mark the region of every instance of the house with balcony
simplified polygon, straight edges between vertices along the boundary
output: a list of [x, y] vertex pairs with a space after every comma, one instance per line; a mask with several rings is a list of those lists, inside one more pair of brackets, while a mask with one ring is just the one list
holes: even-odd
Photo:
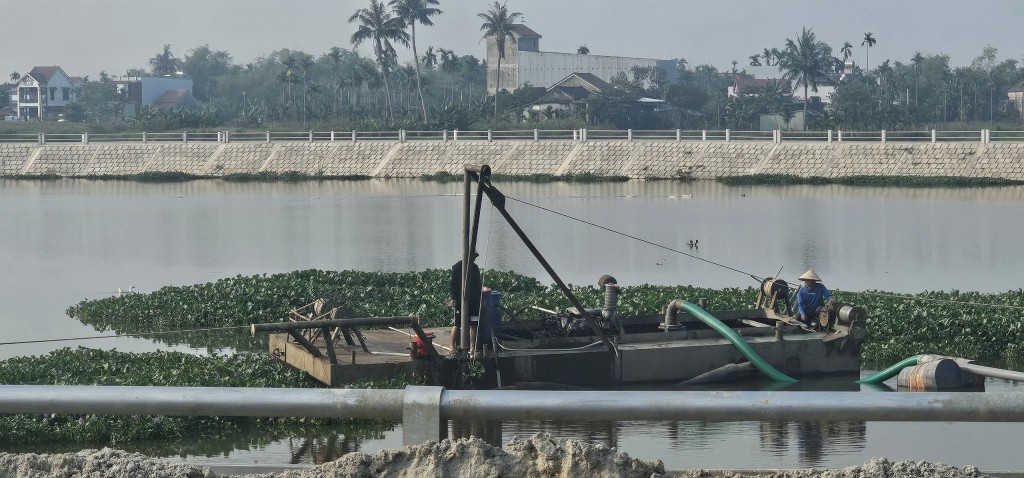
[[76, 89], [84, 82], [82, 78], [68, 76], [60, 66], [36, 66], [15, 84], [16, 94], [15, 108], [17, 120], [33, 120], [56, 119], [63, 113], [67, 105], [75, 100]]

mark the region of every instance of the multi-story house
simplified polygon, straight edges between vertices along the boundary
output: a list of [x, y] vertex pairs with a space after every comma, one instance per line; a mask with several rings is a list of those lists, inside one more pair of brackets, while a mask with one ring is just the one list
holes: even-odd
[[[655, 67], [664, 70], [669, 81], [674, 79], [678, 73], [676, 60], [665, 60], [570, 53], [541, 52], [539, 46], [541, 35], [524, 25], [516, 24], [513, 29], [511, 38], [506, 39], [504, 56], [501, 60], [501, 89], [510, 91], [526, 85], [547, 88], [575, 73], [591, 74], [608, 83], [619, 73], [630, 73], [634, 67], [647, 68]], [[498, 59], [499, 53], [497, 39], [492, 36], [487, 38], [487, 86], [489, 94], [493, 94], [498, 80]]]
[[75, 100], [75, 91], [83, 81], [80, 77], [69, 77], [59, 66], [37, 66], [21, 78], [15, 85], [17, 97], [16, 104], [17, 119], [24, 120], [30, 120], [55, 119], [64, 112], [66, 106]]

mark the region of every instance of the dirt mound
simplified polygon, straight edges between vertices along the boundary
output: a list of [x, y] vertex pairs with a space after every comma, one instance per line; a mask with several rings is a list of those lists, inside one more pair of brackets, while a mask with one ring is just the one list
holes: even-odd
[[285, 472], [280, 478], [316, 478], [330, 476], [369, 478], [382, 476], [395, 477], [449, 476], [492, 477], [623, 477], [647, 478], [664, 473], [664, 466], [660, 461], [653, 463], [637, 460], [602, 445], [592, 445], [571, 440], [555, 439], [546, 434], [538, 434], [525, 439], [515, 438], [503, 448], [495, 447], [477, 438], [452, 441], [430, 442], [397, 450], [384, 450], [374, 455], [351, 453], [333, 462], [299, 472]]
[[[280, 474], [246, 475], [240, 478], [405, 477], [535, 477], [539, 478], [604, 477], [669, 478], [661, 461], [649, 462], [631, 458], [604, 445], [555, 438], [543, 433], [529, 437], [512, 439], [503, 449], [492, 446], [477, 438], [431, 442], [398, 450], [385, 450], [376, 454], [350, 453], [335, 461], [300, 471], [290, 471]], [[167, 478], [222, 478], [206, 468], [170, 463], [143, 455], [105, 448], [74, 453], [46, 455], [0, 453], [0, 476], [26, 478], [125, 478], [144, 477]], [[725, 474], [720, 476], [739, 478], [746, 476], [762, 476], [774, 478], [978, 478], [985, 476], [972, 466], [960, 468], [925, 462], [904, 461], [896, 462], [875, 458], [860, 466], [836, 470], [784, 470], [762, 475]], [[677, 475], [684, 478], [707, 478], [713, 475], [705, 470], [689, 470]]]

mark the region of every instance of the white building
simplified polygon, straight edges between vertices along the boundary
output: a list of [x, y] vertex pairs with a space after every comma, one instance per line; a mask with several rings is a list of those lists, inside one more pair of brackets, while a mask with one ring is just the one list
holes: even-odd
[[75, 89], [82, 84], [82, 78], [69, 76], [58, 66], [37, 66], [21, 78], [16, 85], [17, 96], [16, 101], [17, 119], [25, 120], [30, 119], [40, 120], [45, 119], [55, 119], [62, 113], [67, 105], [75, 100]]
[[[629, 73], [633, 67], [656, 67], [664, 69], [669, 79], [673, 79], [677, 73], [675, 60], [663, 60], [583, 54], [543, 52], [538, 48], [541, 35], [524, 25], [516, 24], [511, 38], [506, 38], [505, 47], [505, 55], [501, 62], [501, 90], [513, 90], [528, 84], [537, 87], [547, 87], [556, 83], [575, 73], [588, 73], [608, 82], [619, 72]], [[498, 50], [496, 37], [487, 37], [487, 89], [492, 95], [497, 84]]]

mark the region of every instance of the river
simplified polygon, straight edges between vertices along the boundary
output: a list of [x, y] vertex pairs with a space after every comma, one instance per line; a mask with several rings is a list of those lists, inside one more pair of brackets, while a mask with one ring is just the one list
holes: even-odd
[[[64, 309], [80, 300], [115, 295], [119, 289], [147, 292], [163, 286], [199, 283], [236, 275], [282, 272], [305, 268], [404, 271], [449, 267], [461, 249], [461, 185], [402, 180], [345, 181], [264, 184], [211, 181], [165, 184], [86, 180], [22, 181], [0, 180], [0, 319], [3, 329], [0, 358], [44, 354], [60, 347], [82, 345], [138, 352], [170, 348], [147, 340], [124, 338], [13, 344], [17, 342], [104, 335], [65, 316]], [[568, 283], [591, 284], [602, 274], [613, 274], [621, 284], [690, 284], [713, 287], [748, 287], [756, 284], [747, 274], [794, 278], [813, 267], [832, 290], [914, 292], [952, 289], [996, 292], [1017, 289], [1024, 260], [1018, 245], [1024, 231], [1024, 188], [950, 189], [902, 189], [838, 186], [730, 187], [711, 182], [634, 182], [605, 184], [497, 184], [510, 198], [508, 209]], [[856, 465], [873, 456], [977, 465], [986, 470], [1024, 469], [1016, 441], [1024, 434], [1023, 424], [907, 423], [714, 423], [505, 423], [502, 437], [541, 430], [603, 442], [643, 459], [664, 459], [668, 468], [743, 468]], [[551, 282], [498, 214], [484, 210], [480, 261], [484, 269], [510, 269]], [[302, 447], [302, 436], [233, 446], [234, 451], [180, 453], [192, 462], [285, 463]], [[372, 451], [401, 445], [400, 430], [316, 441], [306, 448]], [[1020, 392], [1011, 382], [990, 381], [988, 390]], [[296, 460], [313, 461], [314, 452]]]

